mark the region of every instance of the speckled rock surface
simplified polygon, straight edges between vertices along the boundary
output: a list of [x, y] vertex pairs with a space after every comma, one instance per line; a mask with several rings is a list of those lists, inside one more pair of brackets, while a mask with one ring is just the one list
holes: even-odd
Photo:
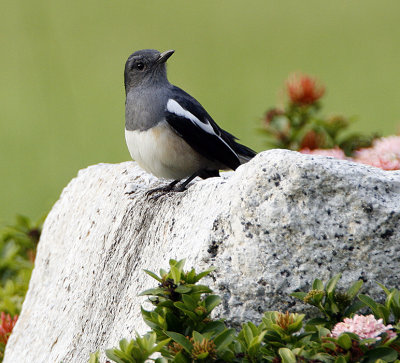
[[[391, 287], [399, 287], [400, 265], [400, 173], [384, 171], [349, 162], [279, 150], [271, 150], [260, 154], [248, 164], [242, 166], [234, 173], [227, 173], [224, 177], [195, 182], [186, 192], [163, 197], [156, 201], [146, 199], [144, 191], [159, 182], [131, 162], [116, 165], [100, 164], [81, 171], [65, 189], [47, 218], [39, 246], [36, 264], [21, 315], [7, 346], [4, 363], [27, 362], [87, 362], [89, 352], [114, 346], [123, 337], [131, 337], [136, 329], [141, 333], [147, 330], [140, 317], [140, 306], [146, 299], [137, 297], [139, 292], [154, 285], [153, 280], [141, 271], [145, 268], [154, 271], [167, 267], [169, 258], [187, 258], [186, 267], [195, 266], [198, 270], [213, 265], [218, 269], [207, 282], [223, 297], [223, 303], [217, 313], [235, 325], [246, 319], [257, 320], [266, 309], [282, 310], [299, 308], [288, 295], [291, 291], [308, 288], [314, 278], [327, 279], [339, 272], [343, 272], [343, 284], [360, 278], [364, 280], [369, 293], [376, 294], [379, 290], [372, 281], [377, 280]], [[135, 191], [131, 196], [125, 194], [127, 188]]]

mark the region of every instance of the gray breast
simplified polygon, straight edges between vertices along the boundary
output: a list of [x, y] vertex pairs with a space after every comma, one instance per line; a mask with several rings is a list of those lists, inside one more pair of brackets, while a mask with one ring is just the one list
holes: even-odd
[[165, 106], [167, 101], [167, 95], [159, 89], [155, 88], [149, 88], [145, 90], [141, 89], [132, 89], [127, 93], [125, 108], [125, 129], [131, 131], [137, 130], [144, 131], [153, 127], [164, 119]]

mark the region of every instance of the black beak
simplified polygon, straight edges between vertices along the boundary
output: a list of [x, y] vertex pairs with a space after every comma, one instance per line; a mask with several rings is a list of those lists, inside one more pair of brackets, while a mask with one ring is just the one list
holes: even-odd
[[168, 59], [175, 51], [173, 50], [170, 50], [166, 51], [160, 54], [159, 59], [158, 57], [157, 63], [165, 63]]

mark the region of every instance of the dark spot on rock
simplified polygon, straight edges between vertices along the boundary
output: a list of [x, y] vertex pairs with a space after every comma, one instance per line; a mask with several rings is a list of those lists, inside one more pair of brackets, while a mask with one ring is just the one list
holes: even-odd
[[394, 233], [395, 232], [391, 229], [387, 229], [384, 233], [381, 234], [381, 236], [383, 239], [387, 239], [391, 237]]
[[374, 209], [373, 210], [373, 206], [372, 203], [363, 203], [362, 207], [364, 212], [368, 214], [372, 213]]
[[330, 217], [331, 213], [331, 210], [329, 209], [328, 208], [327, 213]]
[[212, 257], [216, 257], [216, 256], [218, 252], [219, 245], [216, 241], [212, 241], [210, 246], [209, 247], [207, 251], [211, 256]]
[[267, 285], [267, 281], [262, 278], [258, 281], [257, 280], [257, 284], [259, 284], [263, 286], [266, 286]]
[[334, 256], [338, 255], [337, 254], [337, 253], [334, 249], [332, 252], [333, 257]]
[[289, 277], [291, 275], [290, 270], [289, 272], [286, 268], [285, 270], [280, 271], [280, 273], [282, 276]]

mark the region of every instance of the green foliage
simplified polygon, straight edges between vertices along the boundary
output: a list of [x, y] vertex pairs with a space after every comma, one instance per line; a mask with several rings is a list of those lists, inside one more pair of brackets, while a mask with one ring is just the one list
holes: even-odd
[[[5, 227], [0, 230], [0, 310], [2, 317], [0, 324], [0, 362], [2, 361], [5, 348], [9, 336], [15, 323], [17, 316], [20, 312], [25, 295], [27, 291], [35, 257], [37, 244], [41, 233], [42, 219], [36, 223], [32, 223], [28, 218], [21, 216], [17, 216], [15, 225]], [[12, 324], [5, 319], [4, 313], [9, 314], [15, 318]]]
[[[117, 363], [143, 362], [152, 360], [159, 363], [176, 362], [180, 363], [199, 362], [283, 362], [287, 363], [306, 362], [398, 362], [400, 348], [399, 303], [399, 290], [393, 289], [389, 290], [380, 284], [386, 295], [386, 304], [379, 304], [365, 295], [358, 295], [363, 283], [358, 281], [345, 291], [338, 291], [337, 286], [340, 275], [335, 276], [325, 284], [316, 278], [309, 292], [296, 292], [292, 295], [319, 309], [321, 317], [305, 320], [305, 315], [286, 312], [269, 311], [264, 314], [261, 324], [256, 325], [251, 322], [244, 323], [239, 332], [226, 327], [223, 321], [209, 317], [213, 310], [221, 301], [208, 287], [196, 283], [213, 270], [208, 270], [198, 274], [193, 269], [188, 272], [183, 272], [184, 260], [178, 261], [170, 260], [170, 271], [160, 270], [160, 275], [147, 271], [145, 272], [158, 281], [158, 287], [144, 291], [141, 295], [149, 296], [149, 300], [154, 306], [153, 311], [142, 310], [143, 319], [152, 330], [141, 338], [138, 334], [132, 341], [121, 340], [119, 347], [105, 351], [107, 357]], [[358, 311], [370, 308], [377, 318], [385, 318], [387, 322], [392, 322], [398, 335], [389, 339], [387, 333], [383, 333], [379, 339], [361, 339], [355, 334], [348, 332], [333, 338], [330, 331], [334, 325]], [[89, 363], [99, 363], [96, 353], [91, 355]]]
[[31, 222], [27, 217], [17, 215], [15, 224], [11, 226], [7, 226], [0, 230], [0, 310], [12, 315], [19, 314], [25, 294], [27, 290], [35, 256], [37, 244], [40, 237], [42, 223], [43, 219], [35, 223]]

